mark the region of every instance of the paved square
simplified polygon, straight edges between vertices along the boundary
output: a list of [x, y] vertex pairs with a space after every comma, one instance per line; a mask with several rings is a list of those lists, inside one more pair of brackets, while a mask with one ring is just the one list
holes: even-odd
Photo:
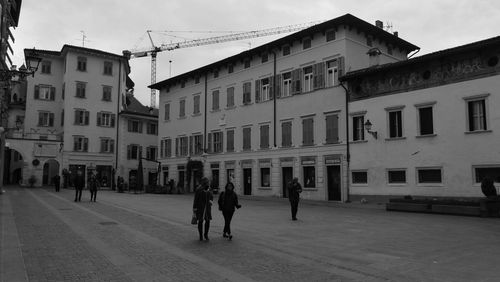
[[121, 194], [110, 191], [100, 191], [96, 203], [89, 202], [90, 195], [86, 190], [81, 203], [73, 202], [73, 191], [63, 189], [59, 194], [51, 190], [8, 187], [6, 193], [0, 196], [1, 256], [1, 282], [22, 281], [499, 281], [500, 247], [500, 219], [388, 212], [381, 205], [341, 204], [302, 202], [299, 207], [298, 221], [291, 221], [289, 203], [283, 199], [267, 200], [241, 199], [242, 209], [237, 211], [233, 220], [233, 242], [222, 238], [223, 217], [214, 206], [209, 242], [199, 242], [196, 227], [190, 224], [192, 195]]

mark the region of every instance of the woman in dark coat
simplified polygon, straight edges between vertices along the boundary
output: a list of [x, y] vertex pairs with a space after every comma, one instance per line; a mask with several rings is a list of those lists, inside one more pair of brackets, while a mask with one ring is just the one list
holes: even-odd
[[100, 186], [98, 180], [97, 180], [95, 175], [92, 175], [90, 178], [88, 185], [89, 186], [89, 190], [91, 194], [91, 198], [90, 201], [92, 201], [96, 202], [96, 196], [98, 188], [100, 188]]
[[202, 241], [203, 239], [202, 235], [203, 227], [203, 221], [205, 221], [205, 227], [203, 235], [205, 240], [209, 241], [208, 234], [210, 223], [211, 218], [212, 220], [211, 211], [211, 207], [213, 200], [213, 195], [209, 188], [209, 181], [207, 177], [203, 177], [200, 184], [195, 193], [193, 205], [193, 212], [197, 218], [198, 224], [199, 240]]
[[238, 202], [238, 198], [236, 193], [234, 191], [234, 186], [232, 182], [228, 182], [225, 187], [225, 191], [220, 194], [218, 200], [219, 210], [221, 210], [224, 217], [225, 223], [223, 233], [223, 237], [228, 238], [231, 240], [232, 238], [230, 227], [231, 221], [236, 208], [240, 208], [241, 206]]

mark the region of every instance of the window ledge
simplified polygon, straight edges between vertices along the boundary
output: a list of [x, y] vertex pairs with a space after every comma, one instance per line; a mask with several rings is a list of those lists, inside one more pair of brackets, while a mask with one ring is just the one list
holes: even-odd
[[259, 148], [259, 151], [268, 151], [272, 149], [273, 148], [268, 147], [266, 148]]
[[231, 110], [236, 108], [236, 106], [232, 105], [234, 106], [228, 106], [224, 109], [227, 110]]
[[222, 111], [219, 109], [212, 109], [210, 112], [213, 113]]
[[393, 186], [406, 186], [409, 184], [405, 183], [389, 183], [386, 185]]
[[162, 120], [165, 122], [170, 122], [172, 120], [168, 119], [166, 120]]
[[190, 116], [194, 117], [201, 116], [201, 113], [194, 113]]
[[393, 138], [385, 138], [385, 141], [393, 141], [404, 140], [407, 138], [405, 137], [395, 137]]
[[477, 134], [490, 133], [493, 131], [491, 130], [479, 130], [477, 131], [466, 131], [465, 134]]
[[251, 102], [247, 102], [249, 103], [243, 103], [242, 106], [248, 106], [254, 104]]
[[181, 120], [186, 119], [186, 116], [181, 116], [183, 117], [178, 117], [178, 120]]
[[309, 188], [304, 188], [301, 190], [306, 191], [318, 191], [318, 188], [314, 187], [315, 188], [311, 187]]
[[323, 145], [338, 145], [342, 144], [342, 141], [339, 141], [335, 142], [324, 142]]
[[299, 147], [313, 147], [317, 145], [313, 143], [314, 144], [303, 144]]
[[368, 184], [366, 183], [351, 183], [352, 186], [359, 187], [368, 187]]
[[270, 187], [258, 187], [258, 190], [272, 190], [272, 188]]
[[444, 187], [444, 184], [442, 183], [417, 183], [417, 187]]
[[424, 135], [417, 135], [416, 138], [429, 138], [437, 136], [437, 134], [428, 134]]
[[366, 143], [369, 141], [365, 140], [356, 140], [354, 141], [355, 140], [351, 141], [351, 144], [362, 143]]

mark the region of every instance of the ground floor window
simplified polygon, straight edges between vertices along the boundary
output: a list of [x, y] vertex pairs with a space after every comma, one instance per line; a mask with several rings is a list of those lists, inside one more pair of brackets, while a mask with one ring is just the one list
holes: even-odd
[[418, 168], [417, 171], [417, 179], [419, 184], [428, 184], [432, 183], [436, 184], [441, 184], [442, 182], [442, 172], [441, 168]]
[[261, 187], [270, 187], [270, 168], [266, 167], [267, 168], [261, 168]]
[[227, 169], [226, 172], [227, 180], [228, 184], [230, 182], [234, 184], [235, 182], [235, 178], [234, 169]]
[[474, 167], [475, 181], [477, 183], [481, 183], [484, 178], [488, 178], [492, 179], [495, 183], [500, 183], [500, 166], [486, 166], [484, 167]]
[[367, 171], [352, 171], [352, 183], [355, 184], [367, 184]]
[[406, 182], [406, 170], [402, 169], [390, 169], [392, 170], [388, 170], [387, 175], [389, 184], [405, 184]]
[[314, 188], [315, 186], [315, 167], [313, 166], [305, 166], [303, 167], [304, 185], [302, 185], [306, 188]]

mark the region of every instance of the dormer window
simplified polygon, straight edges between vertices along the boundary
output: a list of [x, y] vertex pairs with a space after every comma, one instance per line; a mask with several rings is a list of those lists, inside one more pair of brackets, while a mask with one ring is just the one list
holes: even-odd
[[307, 38], [303, 39], [303, 49], [307, 49], [311, 47], [311, 38]]

